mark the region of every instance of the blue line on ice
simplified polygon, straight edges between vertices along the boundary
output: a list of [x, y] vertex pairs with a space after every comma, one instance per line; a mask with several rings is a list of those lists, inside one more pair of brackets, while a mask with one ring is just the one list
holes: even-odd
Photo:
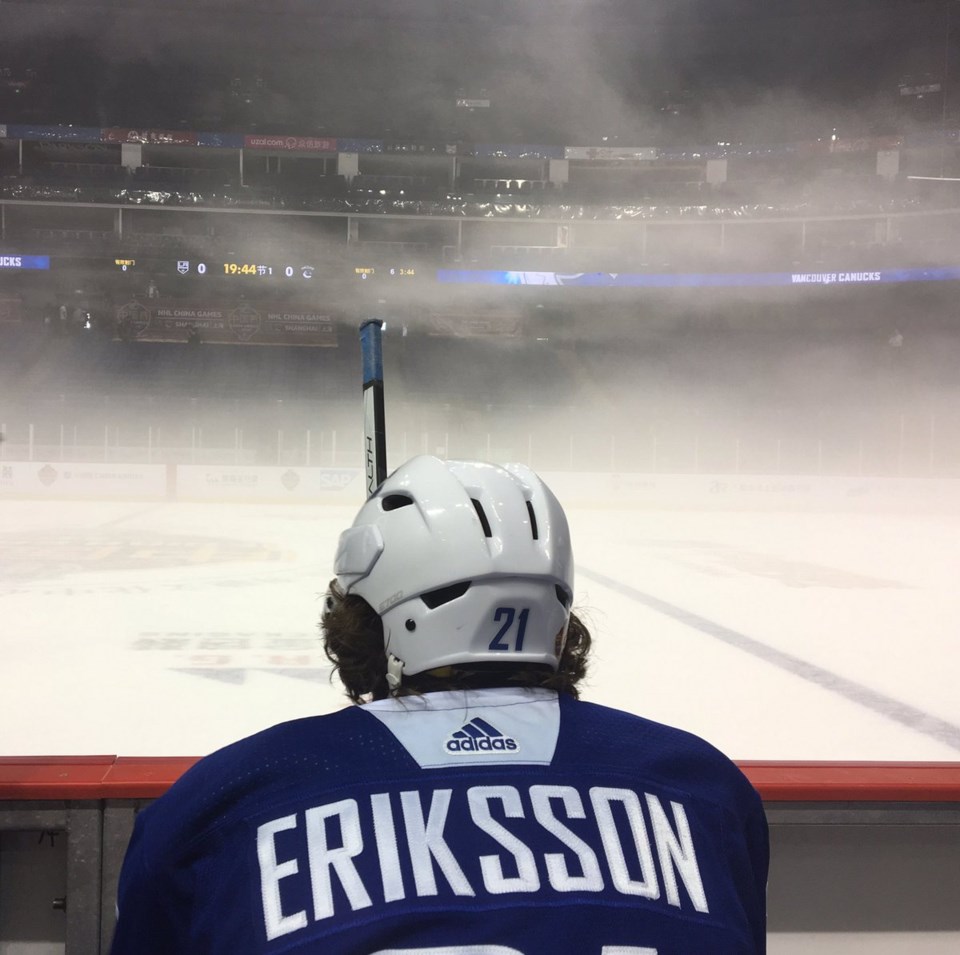
[[707, 634], [726, 644], [840, 696], [847, 700], [960, 751], [960, 727], [932, 715], [894, 698], [795, 656], [777, 649], [683, 608], [636, 589], [617, 580], [578, 565], [577, 573], [676, 621]]

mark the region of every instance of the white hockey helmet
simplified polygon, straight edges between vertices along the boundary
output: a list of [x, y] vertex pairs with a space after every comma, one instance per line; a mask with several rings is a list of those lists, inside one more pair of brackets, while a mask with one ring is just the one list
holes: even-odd
[[525, 466], [442, 460], [420, 455], [395, 470], [360, 510], [352, 527], [341, 534], [335, 560], [335, 574], [344, 593], [361, 596], [382, 618], [388, 664], [387, 683], [396, 688], [405, 676], [448, 665], [482, 662], [546, 664], [556, 671], [565, 640], [573, 594], [573, 560], [567, 519], [556, 497], [534, 472]]

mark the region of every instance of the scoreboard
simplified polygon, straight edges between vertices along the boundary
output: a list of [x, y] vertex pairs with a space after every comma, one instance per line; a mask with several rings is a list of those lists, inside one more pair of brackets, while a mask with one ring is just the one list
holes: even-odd
[[362, 281], [374, 279], [400, 279], [405, 280], [416, 279], [422, 272], [414, 264], [408, 263], [393, 265], [332, 266], [293, 260], [271, 262], [261, 260], [177, 259], [175, 266], [176, 273], [182, 276], [194, 276], [202, 278], [209, 276], [232, 277], [255, 279], [278, 279], [311, 280], [315, 278], [336, 279], [352, 278]]
[[350, 265], [301, 259], [226, 259], [222, 257], [207, 257], [191, 259], [176, 259], [167, 257], [122, 255], [95, 257], [83, 256], [31, 255], [4, 253], [0, 255], [0, 273], [30, 272], [83, 273], [94, 277], [118, 273], [157, 277], [169, 275], [186, 279], [211, 280], [217, 278], [245, 281], [273, 280], [280, 282], [302, 283], [316, 280], [337, 281], [402, 280], [406, 282], [422, 277], [424, 273], [415, 264], [406, 262], [384, 266], [379, 264]]

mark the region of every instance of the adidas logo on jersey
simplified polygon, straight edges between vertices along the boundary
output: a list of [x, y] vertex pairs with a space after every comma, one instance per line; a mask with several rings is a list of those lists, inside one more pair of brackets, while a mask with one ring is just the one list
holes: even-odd
[[519, 751], [519, 744], [517, 740], [502, 733], [482, 718], [476, 717], [468, 722], [459, 730], [455, 732], [445, 741], [444, 748], [449, 754], [470, 753], [478, 753], [483, 754], [513, 752]]

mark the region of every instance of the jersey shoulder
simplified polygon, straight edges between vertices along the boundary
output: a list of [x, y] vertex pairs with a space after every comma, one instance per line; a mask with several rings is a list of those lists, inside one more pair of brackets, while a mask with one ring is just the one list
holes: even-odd
[[214, 829], [220, 822], [288, 798], [294, 798], [303, 789], [325, 784], [338, 785], [410, 771], [415, 765], [407, 754], [377, 722], [355, 706], [334, 713], [284, 722], [230, 744], [201, 759], [178, 780], [168, 792], [142, 812], [144, 827], [154, 835], [155, 847], [159, 852], [164, 844], [182, 846]]
[[666, 787], [697, 795], [717, 803], [758, 802], [759, 796], [737, 765], [713, 744], [688, 731], [614, 708], [561, 696], [561, 731], [556, 764], [570, 763], [599, 770], [639, 776]]

